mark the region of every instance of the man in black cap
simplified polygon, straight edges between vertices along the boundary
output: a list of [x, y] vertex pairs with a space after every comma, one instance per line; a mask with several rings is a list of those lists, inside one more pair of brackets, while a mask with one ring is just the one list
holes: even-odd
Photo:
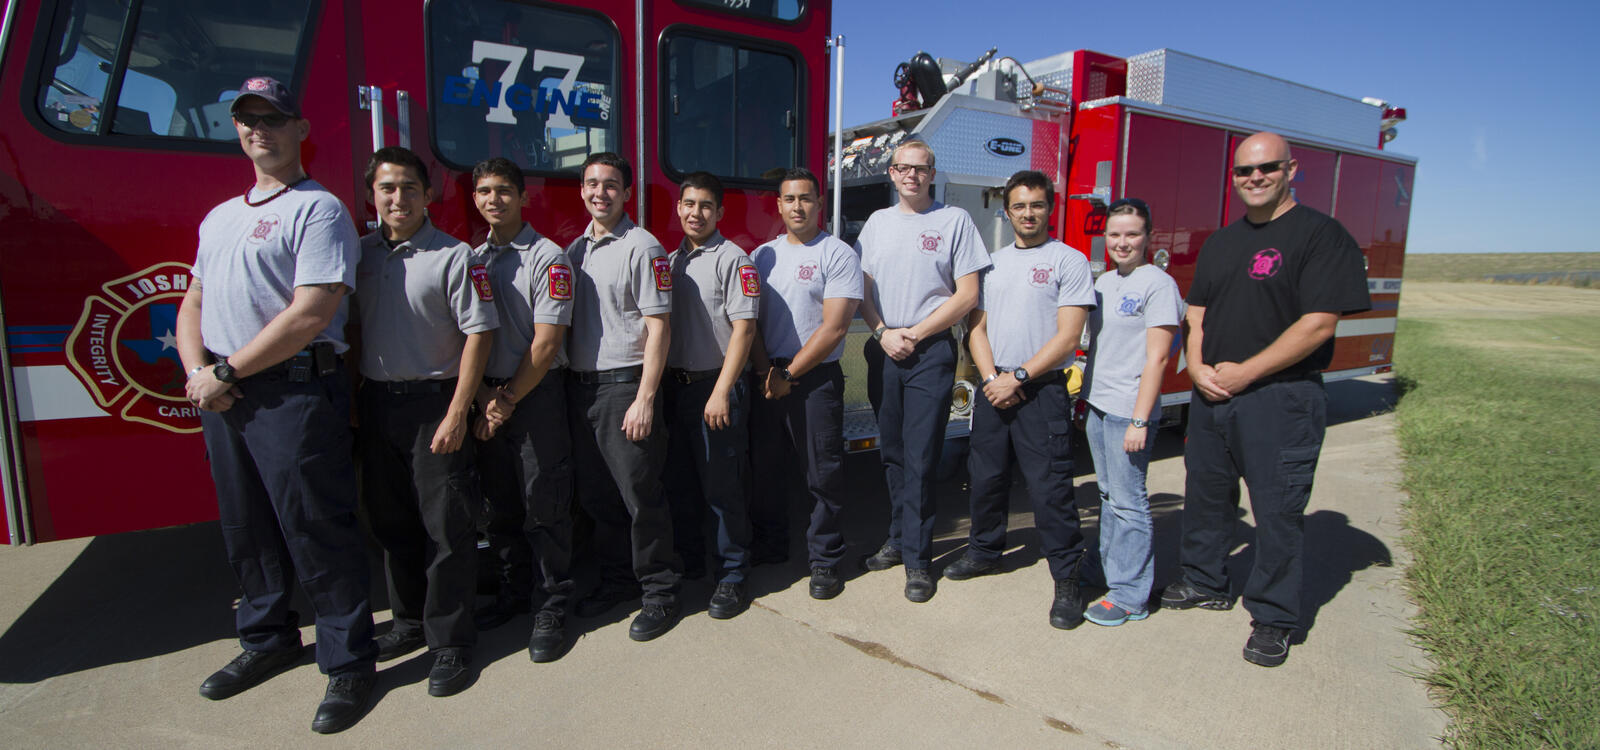
[[241, 147], [254, 165], [256, 182], [245, 194], [220, 204], [202, 221], [192, 279], [178, 313], [177, 338], [191, 402], [201, 408], [204, 437], [217, 493], [224, 543], [242, 591], [235, 615], [243, 652], [199, 686], [201, 695], [214, 700], [229, 698], [298, 663], [303, 655], [297, 613], [291, 609], [291, 581], [298, 580], [316, 612], [316, 660], [330, 682], [312, 723], [313, 731], [338, 732], [359, 721], [372, 692], [376, 653], [369, 600], [370, 574], [356, 517], [356, 482], [351, 456], [350, 393], [339, 355], [346, 350], [344, 296], [354, 288], [359, 245], [353, 221], [342, 203], [304, 173], [299, 148], [310, 132], [289, 89], [274, 79], [258, 76], [244, 82], [231, 108]]

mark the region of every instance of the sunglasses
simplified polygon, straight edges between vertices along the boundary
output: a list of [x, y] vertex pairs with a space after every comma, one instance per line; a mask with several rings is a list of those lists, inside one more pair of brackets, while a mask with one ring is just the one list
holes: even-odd
[[234, 120], [247, 128], [256, 129], [263, 125], [272, 129], [283, 127], [293, 118], [291, 116], [279, 113], [259, 114], [240, 112], [233, 115]]
[[1236, 177], [1249, 177], [1258, 169], [1263, 176], [1273, 174], [1284, 168], [1291, 160], [1286, 159], [1251, 165], [1237, 165], [1232, 168], [1232, 174]]

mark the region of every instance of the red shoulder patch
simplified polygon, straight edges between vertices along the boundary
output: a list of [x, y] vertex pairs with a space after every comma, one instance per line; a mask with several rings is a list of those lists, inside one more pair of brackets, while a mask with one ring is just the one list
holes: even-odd
[[755, 268], [751, 266], [741, 266], [739, 270], [742, 293], [748, 297], [759, 297], [761, 289], [759, 274]]
[[673, 286], [670, 261], [664, 257], [656, 257], [651, 260], [655, 284], [658, 291], [671, 291]]
[[476, 264], [469, 267], [469, 272], [475, 292], [481, 301], [493, 301], [494, 297], [486, 266], [482, 264]]
[[564, 264], [552, 264], [548, 270], [548, 288], [550, 298], [556, 300], [572, 300], [572, 270]]

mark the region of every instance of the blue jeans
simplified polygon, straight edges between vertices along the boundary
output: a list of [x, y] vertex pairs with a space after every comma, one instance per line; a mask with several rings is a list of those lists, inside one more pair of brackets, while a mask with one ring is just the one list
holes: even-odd
[[1145, 446], [1141, 451], [1130, 453], [1124, 450], [1124, 438], [1131, 421], [1090, 407], [1086, 432], [1096, 472], [1101, 501], [1099, 530], [1100, 558], [1109, 591], [1106, 596], [1113, 604], [1131, 613], [1145, 612], [1153, 581], [1152, 522], [1146, 487], [1146, 477], [1156, 433], [1155, 428], [1149, 428]]

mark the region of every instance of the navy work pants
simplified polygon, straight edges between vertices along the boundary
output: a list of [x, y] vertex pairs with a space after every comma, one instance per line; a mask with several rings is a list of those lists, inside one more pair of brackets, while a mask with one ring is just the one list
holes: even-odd
[[376, 657], [370, 601], [370, 574], [356, 512], [356, 486], [348, 421], [350, 395], [343, 371], [301, 383], [289, 382], [283, 372], [246, 377], [238, 386], [244, 395], [225, 412], [201, 412], [204, 439], [217, 492], [223, 542], [242, 591], [235, 617], [243, 649], [268, 651], [301, 646], [297, 617], [290, 608], [292, 583], [298, 581], [316, 613], [316, 658], [325, 674], [373, 670]]
[[476, 590], [476, 517], [482, 502], [476, 466], [474, 440], [464, 439], [460, 450], [445, 454], [433, 454], [430, 443], [453, 397], [453, 385], [428, 393], [390, 393], [379, 382], [367, 382], [361, 389], [359, 402], [362, 499], [374, 535], [384, 550], [389, 594], [395, 630], [415, 632], [420, 627], [430, 648], [469, 647], [476, 643], [477, 633], [473, 618]]
[[524, 600], [532, 596], [535, 568], [543, 598], [540, 607], [564, 611], [575, 586], [571, 574], [573, 523], [573, 460], [566, 414], [566, 378], [563, 370], [552, 370], [517, 403], [509, 419], [486, 441], [477, 441], [477, 462], [483, 491], [488, 503], [490, 516], [486, 529], [491, 547], [501, 568], [502, 596]]
[[997, 562], [1004, 552], [1013, 466], [1019, 466], [1029, 492], [1042, 553], [1055, 580], [1077, 579], [1086, 544], [1080, 528], [1074, 497], [1071, 439], [1071, 402], [1063, 379], [1056, 377], [1049, 383], [1023, 386], [1024, 401], [1011, 408], [997, 410], [981, 392], [976, 393], [969, 445], [968, 467], [970, 478], [971, 525], [968, 555], [979, 562]]
[[749, 513], [749, 441], [748, 422], [749, 399], [747, 379], [739, 377], [729, 395], [729, 426], [713, 431], [703, 420], [705, 407], [718, 379], [710, 377], [686, 385], [670, 378], [662, 389], [671, 430], [664, 486], [673, 512], [675, 546], [687, 569], [703, 567], [706, 554], [703, 530], [704, 508], [709, 506], [715, 519], [716, 550], [720, 567], [718, 582], [742, 583], [748, 570], [752, 534]]
[[671, 514], [661, 480], [668, 442], [660, 402], [656, 402], [650, 435], [638, 442], [628, 440], [622, 429], [624, 416], [638, 393], [639, 383], [583, 383], [575, 377], [568, 377], [568, 417], [572, 438], [579, 501], [595, 523], [594, 546], [603, 582], [625, 587], [636, 581], [642, 587], [644, 604], [676, 604], [682, 566], [674, 551]]
[[1238, 481], [1242, 476], [1249, 491], [1256, 532], [1254, 564], [1243, 592], [1243, 604], [1257, 622], [1280, 628], [1299, 627], [1303, 558], [1303, 522], [1326, 427], [1326, 396], [1319, 376], [1261, 384], [1223, 402], [1209, 402], [1196, 390], [1191, 397], [1185, 464], [1187, 474], [1180, 559], [1181, 574], [1190, 584], [1203, 591], [1228, 595], [1229, 583], [1225, 562], [1231, 543], [1240, 494]]
[[885, 355], [878, 341], [869, 339], [866, 344], [869, 372], [869, 396], [877, 413], [880, 437], [880, 448], [891, 507], [891, 520], [886, 544], [900, 550], [907, 568], [928, 569], [932, 558], [932, 533], [935, 523], [936, 502], [933, 485], [943, 445], [951, 401], [956, 357], [954, 337], [945, 333], [920, 342], [912, 355], [899, 362]]
[[838, 566], [846, 551], [841, 515], [844, 497], [843, 374], [838, 362], [826, 362], [803, 374], [783, 399], [770, 400], [758, 395], [752, 395], [752, 462], [755, 470], [751, 513], [756, 537], [767, 549], [788, 550], [787, 479], [793, 475], [791, 460], [803, 460], [805, 481], [813, 501], [807, 533], [808, 558], [811, 566]]

